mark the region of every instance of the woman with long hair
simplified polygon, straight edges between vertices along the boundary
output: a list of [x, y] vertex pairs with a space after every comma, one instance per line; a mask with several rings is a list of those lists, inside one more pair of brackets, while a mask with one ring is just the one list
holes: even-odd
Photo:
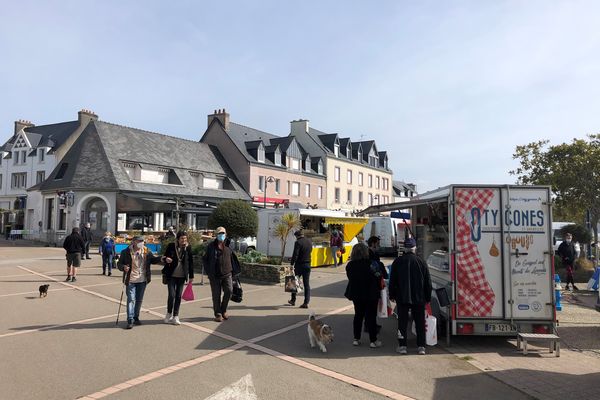
[[191, 247], [188, 242], [188, 237], [186, 231], [181, 231], [176, 234], [176, 239], [174, 243], [169, 243], [165, 251], [165, 266], [162, 271], [166, 279], [166, 283], [168, 288], [167, 311], [164, 320], [165, 323], [169, 323], [180, 326], [179, 311], [183, 289], [186, 281], [193, 282], [194, 275], [193, 264], [193, 257]]

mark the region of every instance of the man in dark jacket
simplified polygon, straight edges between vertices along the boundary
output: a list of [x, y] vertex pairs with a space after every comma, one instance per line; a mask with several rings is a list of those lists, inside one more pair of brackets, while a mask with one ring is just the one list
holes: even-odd
[[[203, 257], [204, 269], [210, 281], [214, 313], [216, 322], [221, 322], [228, 319], [227, 307], [232, 294], [233, 286], [232, 276], [241, 273], [240, 269], [239, 262], [235, 254], [228, 245], [227, 235], [224, 227], [218, 227], [215, 231], [216, 239], [210, 243], [207, 247], [205, 256]], [[223, 293], [223, 297], [221, 299], [221, 293]]]
[[576, 257], [576, 252], [575, 247], [572, 241], [572, 234], [568, 232], [565, 236], [565, 240], [559, 245], [557, 252], [566, 268], [566, 283], [565, 290], [569, 290], [569, 283], [571, 283], [573, 289], [578, 290], [574, 283], [573, 273], [574, 269], [574, 265]]
[[131, 329], [134, 325], [142, 325], [139, 316], [146, 287], [151, 280], [151, 264], [158, 264], [166, 257], [155, 256], [144, 244], [144, 237], [140, 236], [135, 236], [131, 242], [131, 245], [121, 252], [118, 263], [118, 269], [123, 272], [123, 281], [126, 287], [127, 297], [127, 329]]
[[92, 259], [89, 255], [89, 248], [91, 243], [93, 239], [93, 238], [90, 222], [86, 223], [82, 230], [81, 235], [83, 239], [85, 246], [84, 251], [86, 260], [87, 259]]
[[[294, 275], [302, 277], [304, 292], [304, 301], [300, 308], [307, 308], [310, 301], [310, 285], [309, 281], [311, 269], [310, 262], [311, 264], [312, 241], [305, 237], [302, 230], [298, 230], [294, 234], [296, 238], [292, 257], [290, 262], [294, 269]], [[291, 298], [287, 303], [295, 307], [297, 293], [291, 293]]]
[[416, 255], [416, 243], [413, 238], [409, 238], [404, 241], [405, 253], [394, 261], [391, 268], [389, 290], [390, 298], [396, 300], [398, 311], [398, 335], [399, 345], [396, 351], [401, 354], [407, 354], [407, 334], [408, 310], [410, 310], [416, 326], [418, 354], [425, 355], [425, 305], [431, 301], [432, 284], [426, 262], [420, 257]]
[[63, 243], [63, 247], [66, 251], [67, 268], [67, 272], [68, 276], [65, 280], [67, 282], [75, 282], [77, 269], [80, 266], [82, 255], [84, 251], [84, 242], [79, 232], [79, 228], [74, 227], [71, 234], [65, 238]]

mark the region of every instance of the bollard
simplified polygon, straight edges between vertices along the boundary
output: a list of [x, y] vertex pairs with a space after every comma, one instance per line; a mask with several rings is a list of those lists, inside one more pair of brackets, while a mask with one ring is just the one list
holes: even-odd
[[555, 274], [555, 301], [556, 311], [562, 311], [561, 298], [561, 291], [562, 287], [561, 286], [561, 282], [559, 274]]

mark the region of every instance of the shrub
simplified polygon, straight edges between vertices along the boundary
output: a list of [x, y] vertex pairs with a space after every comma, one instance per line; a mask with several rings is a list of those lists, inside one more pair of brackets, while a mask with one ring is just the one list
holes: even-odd
[[226, 200], [220, 203], [208, 220], [208, 225], [212, 230], [220, 226], [225, 227], [229, 236], [234, 238], [252, 236], [256, 236], [258, 225], [258, 219], [256, 211], [252, 208], [250, 204], [241, 200]]
[[589, 230], [585, 228], [585, 226], [577, 224], [571, 224], [563, 227], [560, 230], [563, 236], [567, 233], [571, 233], [575, 242], [579, 242], [581, 244], [590, 243], [592, 239], [592, 235]]
[[245, 254], [239, 257], [239, 260], [243, 262], [250, 263], [260, 263], [263, 258], [264, 260], [265, 256], [265, 255], [255, 250], [250, 250]]

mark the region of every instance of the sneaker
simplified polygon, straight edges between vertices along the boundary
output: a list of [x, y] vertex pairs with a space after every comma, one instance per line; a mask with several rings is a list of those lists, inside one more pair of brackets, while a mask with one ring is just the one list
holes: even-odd
[[370, 343], [370, 347], [373, 348], [378, 348], [382, 346], [382, 342], [380, 340], [376, 340], [378, 341], [372, 342]]
[[354, 339], [352, 343], [353, 345], [354, 346], [358, 346], [360, 345], [360, 341], [355, 339], [355, 341]]
[[104, 271], [103, 270], [102, 275], [106, 275], [106, 272]]
[[71, 281], [71, 277], [69, 274], [65, 280], [65, 282], [70, 282]]
[[407, 353], [407, 346], [399, 346], [396, 348], [396, 352], [402, 355], [406, 355]]
[[108, 276], [111, 276], [112, 274], [112, 272], [108, 272]]
[[90, 257], [86, 257], [87, 260], [88, 258], [88, 260], [92, 258]]
[[181, 323], [178, 316], [174, 316], [172, 320], [172, 324], [175, 325], [180, 325]]
[[74, 275], [71, 279], [71, 282], [75, 282], [77, 280], [75, 276]]
[[132, 329], [133, 327], [133, 322], [128, 322], [127, 327], [126, 325], [126, 329]]
[[425, 347], [418, 347], [418, 354], [420, 355], [424, 355], [426, 354]]
[[224, 320], [228, 320], [229, 318], [229, 316], [226, 312], [222, 314], [222, 316]]
[[217, 314], [219, 315], [215, 316], [214, 321], [217, 322], [223, 322], [223, 318], [221, 314]]
[[133, 323], [135, 324], [133, 325], [142, 325], [142, 322], [137, 318], [135, 318]]
[[171, 322], [172, 314], [170, 313], [166, 313], [163, 321], [165, 322], [163, 323], [169, 323]]
[[304, 303], [298, 307], [301, 308], [306, 309], [308, 308], [308, 304]]
[[289, 300], [287, 303], [292, 306], [295, 306], [295, 301]]

